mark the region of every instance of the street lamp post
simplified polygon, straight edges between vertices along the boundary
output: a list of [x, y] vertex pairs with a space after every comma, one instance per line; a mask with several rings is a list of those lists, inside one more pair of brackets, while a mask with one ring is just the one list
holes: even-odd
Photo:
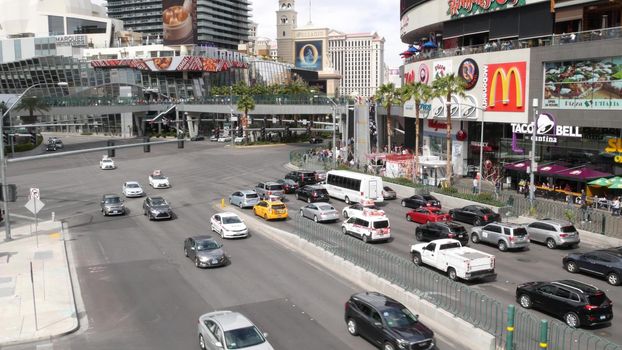
[[537, 124], [538, 106], [538, 98], [535, 98], [532, 100], [533, 114], [532, 140], [530, 167], [530, 178], [529, 193], [530, 207], [533, 211], [534, 206], [535, 194], [535, 172], [537, 168], [535, 153], [536, 151]]
[[336, 144], [336, 114], [338, 106], [331, 98], [327, 97], [327, 100], [331, 102], [333, 104], [332, 123], [333, 132], [332, 135], [332, 149], [333, 156], [332, 158], [333, 168], [336, 168], [336, 160], [337, 154], [336, 149], [337, 151]]
[[[5, 240], [8, 241], [12, 240], [11, 233], [10, 216], [8, 203], [7, 178], [6, 180], [7, 165], [5, 155], [4, 142], [0, 146], [0, 184], [2, 188], [5, 230]], [[27, 92], [36, 87], [44, 85], [51, 85], [47, 83], [38, 83], [28, 87], [24, 91], [9, 108], [5, 111], [0, 120], [0, 135], [4, 135], [4, 120], [6, 116], [10, 116], [11, 111], [20, 101], [26, 94]], [[67, 82], [60, 82], [54, 85], [63, 86], [67, 86]]]

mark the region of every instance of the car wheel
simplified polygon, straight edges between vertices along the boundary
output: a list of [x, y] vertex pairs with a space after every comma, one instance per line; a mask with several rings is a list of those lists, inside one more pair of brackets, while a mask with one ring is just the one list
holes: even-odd
[[451, 212], [450, 215], [452, 219], [452, 220], [456, 220], [456, 214], [453, 212]]
[[568, 312], [564, 317], [564, 320], [567, 325], [572, 328], [578, 328], [580, 325], [580, 323], [578, 315], [572, 312]]
[[390, 343], [388, 342], [384, 344], [383, 349], [384, 350], [395, 350], [395, 347]]
[[406, 220], [410, 222], [412, 222], [412, 218], [407, 214], [406, 215]]
[[412, 260], [414, 264], [419, 266], [422, 265], [422, 261], [421, 257], [419, 253], [413, 253], [412, 256]]
[[195, 258], [195, 265], [197, 268], [200, 267], [200, 263], [198, 258]]
[[530, 297], [526, 294], [523, 294], [519, 296], [519, 303], [522, 307], [526, 309], [530, 309], [532, 306], [532, 301]]
[[476, 218], [474, 222], [474, 226], [481, 226], [481, 220], [480, 218]]
[[557, 245], [556, 246], [556, 242], [552, 238], [548, 238], [546, 241], [546, 244], [547, 248], [551, 249], [555, 249]]
[[187, 248], [184, 248], [184, 253], [185, 257], [188, 257], [188, 253]]
[[498, 242], [498, 249], [503, 252], [507, 250], [508, 249], [507, 245], [505, 241], [502, 240]]
[[303, 210], [302, 209], [299, 211], [300, 217], [304, 217]]
[[215, 228], [212, 224], [211, 226], [211, 230], [212, 232], [216, 232]]
[[238, 205], [241, 210], [243, 207], [242, 202], [239, 202]]
[[452, 281], [456, 281], [458, 279], [457, 274], [455, 269], [450, 267], [449, 269], [448, 267], [448, 276]]
[[344, 235], [347, 235], [348, 233], [347, 229], [345, 228], [347, 227], [342, 227], [342, 231]]
[[476, 244], [479, 243], [479, 238], [478, 234], [474, 233], [472, 233], [471, 236], [471, 241]]
[[202, 350], [206, 350], [206, 347], [204, 339], [201, 333], [199, 336], [199, 345]]
[[612, 272], [607, 275], [607, 282], [611, 285], [616, 286], [620, 285], [620, 277], [617, 273], [613, 272]]
[[356, 322], [352, 319], [348, 319], [347, 322], [347, 329], [349, 333], [353, 336], [358, 336], [358, 330]]
[[310, 197], [308, 198], [307, 199], [307, 203], [311, 203], [312, 201]]
[[298, 193], [297, 192], [295, 196], [298, 201], [300, 198]]
[[253, 209], [253, 213], [256, 217], [257, 215], [257, 213], [255, 209]]
[[348, 196], [345, 196], [344, 200], [347, 205], [348, 203], [348, 206], [351, 202]]
[[364, 243], [368, 243], [369, 241], [369, 236], [364, 234], [363, 236], [362, 234], [362, 239]]
[[420, 231], [416, 231], [415, 236], [415, 237], [417, 241], [421, 241], [423, 240], [422, 233]]
[[348, 215], [346, 211], [343, 211], [342, 214], [345, 219], [348, 219]]
[[266, 212], [264, 215], [264, 219], [267, 220], [268, 220], [268, 216]]
[[565, 266], [566, 270], [571, 273], [575, 273], [578, 271], [578, 267], [576, 263], [577, 262], [572, 261], [568, 261]]
[[318, 221], [317, 215], [316, 217], [315, 214], [313, 219], [316, 224]]
[[405, 201], [401, 201], [401, 205], [402, 207], [406, 207], [406, 202]]

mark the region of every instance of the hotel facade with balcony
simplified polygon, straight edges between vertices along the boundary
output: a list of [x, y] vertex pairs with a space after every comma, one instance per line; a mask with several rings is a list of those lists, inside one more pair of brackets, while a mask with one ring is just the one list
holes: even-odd
[[[421, 122], [423, 149], [433, 155], [445, 155], [445, 108], [452, 108], [453, 165], [455, 174], [468, 175], [480, 162], [480, 147], [484, 152], [484, 174], [494, 170], [516, 180], [528, 176], [531, 135], [535, 114], [537, 134], [536, 158], [539, 169], [556, 164], [572, 170], [565, 176], [568, 181], [581, 182], [584, 168], [618, 175], [622, 173], [622, 158], [610, 144], [622, 139], [622, 52], [621, 1], [592, 1], [588, 0], [554, 1], [523, 0], [479, 2], [466, 0], [401, 0], [401, 39], [406, 44], [415, 46], [417, 52], [405, 58], [401, 71], [403, 83], [420, 82], [431, 84], [438, 77], [453, 73], [463, 78], [466, 84], [465, 96], [455, 96], [450, 103], [439, 97], [429, 102], [430, 109]], [[411, 148], [414, 144], [414, 106], [409, 102], [404, 105], [403, 112], [394, 125], [405, 132], [402, 142]], [[484, 127], [483, 143], [479, 140], [483, 123]], [[539, 180], [545, 182], [548, 176], [542, 175]]]

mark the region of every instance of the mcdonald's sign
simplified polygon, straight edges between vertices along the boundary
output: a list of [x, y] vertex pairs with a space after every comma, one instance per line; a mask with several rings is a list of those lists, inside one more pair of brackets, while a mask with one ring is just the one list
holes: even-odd
[[522, 62], [516, 62], [486, 65], [484, 71], [484, 85], [485, 89], [484, 93], [487, 111], [508, 112], [525, 112], [526, 72], [526, 62]]

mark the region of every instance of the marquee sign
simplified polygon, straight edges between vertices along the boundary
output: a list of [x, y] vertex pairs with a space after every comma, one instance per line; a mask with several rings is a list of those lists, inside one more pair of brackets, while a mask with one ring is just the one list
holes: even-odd
[[515, 7], [526, 5], [526, 0], [448, 0], [448, 7], [447, 14], [453, 19], [484, 13]]
[[[536, 141], [551, 143], [557, 143], [559, 137], [570, 137], [581, 138], [580, 128], [577, 126], [558, 125], [555, 117], [549, 113], [540, 113], [536, 122]], [[534, 127], [534, 122], [528, 124], [512, 123], [512, 132], [518, 134], [533, 135]]]
[[622, 163], [622, 138], [610, 138], [608, 141], [608, 145], [605, 149], [604, 152], [610, 154], [612, 154], [616, 163]]

